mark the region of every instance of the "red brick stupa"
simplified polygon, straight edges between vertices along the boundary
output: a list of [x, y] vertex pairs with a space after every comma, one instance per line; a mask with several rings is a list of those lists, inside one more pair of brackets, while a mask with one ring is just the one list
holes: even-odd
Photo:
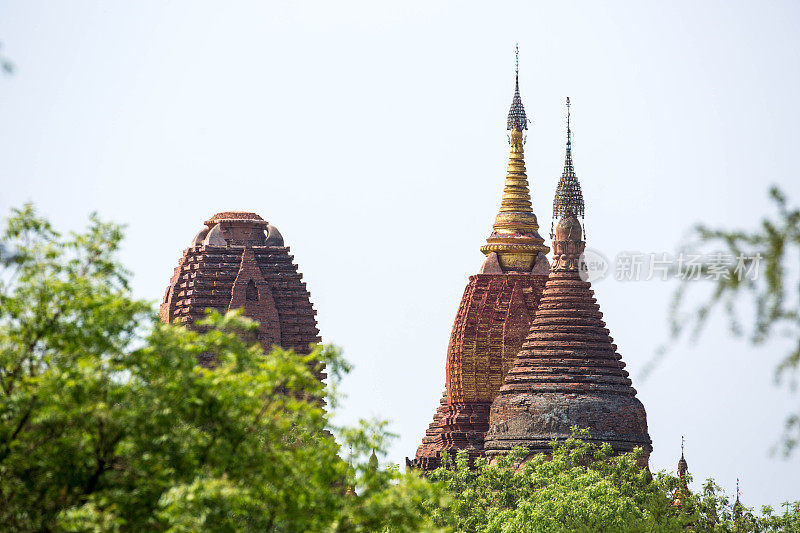
[[223, 311], [242, 308], [246, 316], [260, 322], [256, 337], [267, 350], [274, 344], [305, 354], [309, 353], [310, 345], [320, 342], [314, 310], [310, 301], [310, 295], [279, 231], [255, 213], [241, 212], [221, 212], [205, 222], [206, 227], [197, 234], [190, 247], [184, 251], [164, 296], [159, 315], [163, 321], [191, 325], [204, 316], [207, 308]]
[[467, 450], [471, 459], [483, 455], [484, 436], [488, 428], [489, 409], [507, 372], [527, 333], [547, 277], [548, 263], [545, 255], [549, 250], [538, 232], [539, 226], [533, 211], [524, 161], [523, 134], [528, 122], [521, 100], [517, 73], [515, 90], [507, 121], [510, 138], [511, 150], [500, 210], [494, 222], [493, 230], [481, 250], [487, 256], [479, 273], [470, 277], [456, 316], [447, 351], [445, 392], [413, 460], [407, 460], [407, 466], [425, 470], [438, 468], [442, 453], [453, 453], [458, 450]]
[[491, 459], [508, 452], [514, 446], [525, 446], [532, 453], [550, 453], [552, 440], [560, 441], [569, 437], [573, 426], [588, 429], [590, 442], [608, 442], [618, 454], [640, 446], [646, 452], [642, 462], [645, 466], [652, 448], [647, 426], [646, 414], [606, 326], [587, 277], [582, 255], [585, 247], [581, 222], [585, 211], [582, 193], [572, 163], [569, 118], [564, 171], [558, 185], [553, 208], [553, 219], [559, 218], [552, 244], [554, 249], [551, 271], [529, 333], [491, 407], [489, 427], [485, 442], [485, 455]]

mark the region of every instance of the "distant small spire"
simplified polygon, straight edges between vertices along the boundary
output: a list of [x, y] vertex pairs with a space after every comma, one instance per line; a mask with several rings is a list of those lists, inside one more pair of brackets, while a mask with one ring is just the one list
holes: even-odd
[[379, 463], [374, 447], [368, 461], [368, 466], [369, 470], [373, 472], [377, 472], [379, 465]]
[[678, 471], [679, 477], [684, 478], [688, 470], [688, 465], [685, 459], [684, 452], [684, 448], [685, 440], [683, 436], [681, 438], [681, 457], [678, 464]]
[[743, 509], [740, 500], [740, 496], [739, 479], [737, 476], [736, 485], [736, 500], [733, 509], [734, 519], [737, 523], [741, 518]]
[[672, 505], [680, 507], [685, 504], [690, 493], [688, 486], [688, 477], [687, 479], [688, 465], [684, 456], [684, 438], [682, 435], [681, 440], [681, 457], [678, 463], [678, 474], [679, 478], [677, 486], [673, 496]]

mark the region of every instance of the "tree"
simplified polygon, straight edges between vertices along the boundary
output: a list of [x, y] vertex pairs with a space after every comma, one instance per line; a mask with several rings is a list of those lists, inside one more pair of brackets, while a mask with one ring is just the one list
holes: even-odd
[[664, 472], [653, 474], [639, 466], [637, 461], [642, 450], [614, 457], [611, 446], [591, 444], [580, 439], [587, 434], [573, 427], [573, 436], [562, 443], [553, 443], [552, 458], [540, 453], [524, 463], [520, 461], [529, 454], [520, 447], [490, 466], [484, 459], [478, 459], [474, 469], [469, 469], [467, 453], [460, 452], [453, 461], [449, 455], [443, 456], [443, 465], [429, 476], [443, 485], [450, 500], [445, 507], [430, 505], [430, 511], [437, 525], [449, 527], [456, 531], [473, 533], [602, 532], [675, 531], [719, 532], [796, 531], [800, 523], [800, 503], [795, 504], [782, 515], [772, 515], [772, 509], [764, 508], [764, 517], [757, 517], [752, 511], [729, 499], [712, 480], [706, 481], [701, 492], [685, 494], [680, 506], [673, 505], [673, 497], [680, 484], [679, 478]]
[[[721, 308], [729, 322], [731, 332], [737, 336], [746, 335], [752, 344], [759, 345], [778, 335], [792, 340], [793, 347], [776, 368], [777, 379], [788, 377], [794, 390], [800, 357], [800, 301], [800, 279], [796, 270], [797, 258], [800, 253], [800, 209], [789, 207], [786, 197], [777, 187], [772, 187], [769, 193], [777, 212], [773, 217], [765, 217], [758, 228], [751, 230], [732, 230], [714, 229], [701, 224], [694, 227], [690, 237], [682, 248], [693, 251], [700, 259], [697, 263], [696, 275], [682, 281], [674, 294], [670, 315], [672, 335], [675, 340], [688, 330], [696, 339], [704, 330], [707, 320], [714, 310]], [[800, 442], [800, 409], [788, 414], [783, 437], [784, 452], [787, 456]], [[711, 290], [704, 295], [701, 303], [686, 311], [689, 289], [700, 286], [695, 279], [706, 280]], [[748, 298], [753, 315], [749, 328], [743, 327], [740, 317], [743, 308], [748, 306]]]
[[528, 455], [526, 450], [519, 448], [490, 467], [484, 459], [478, 459], [474, 469], [469, 468], [466, 454], [458, 454], [454, 462], [446, 455], [442, 467], [431, 475], [432, 479], [443, 483], [452, 500], [450, 507], [431, 510], [438, 524], [449, 525], [458, 531], [487, 533], [573, 531], [634, 531], [641, 530], [678, 531], [690, 520], [674, 511], [662, 485], [668, 477], [655, 481], [648, 471], [637, 466], [637, 455], [630, 454], [614, 457], [609, 445], [598, 446], [581, 441], [582, 432], [574, 432], [572, 437], [554, 447], [551, 459], [542, 453], [521, 464], [521, 459]]
[[[110, 531], [339, 531], [424, 530], [421, 501], [436, 498], [432, 486], [414, 476], [367, 468], [366, 454], [377, 448], [380, 455], [387, 436], [381, 425], [368, 425], [345, 431], [343, 436], [354, 449], [351, 469], [340, 457], [325, 410], [326, 388], [313, 374], [322, 361], [334, 380], [348, 369], [334, 349], [318, 347], [306, 357], [276, 347], [268, 353], [241, 334], [256, 325], [236, 313], [207, 315], [200, 332], [158, 322], [149, 303], [131, 298], [128, 273], [115, 259], [123, 231], [93, 216], [87, 231], [62, 237], [29, 206], [13, 212], [2, 238], [5, 267], [0, 275], [0, 522], [5, 530]], [[210, 369], [196, 364], [198, 355], [211, 354], [217, 363]], [[345, 494], [348, 483], [359, 486], [358, 494]]]

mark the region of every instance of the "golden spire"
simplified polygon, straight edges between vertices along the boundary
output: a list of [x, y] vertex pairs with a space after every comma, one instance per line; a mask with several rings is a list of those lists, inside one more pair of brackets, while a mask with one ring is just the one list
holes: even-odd
[[517, 63], [515, 91], [507, 122], [507, 129], [511, 131], [510, 138], [511, 150], [500, 211], [496, 217], [491, 235], [487, 239], [487, 244], [480, 248], [485, 255], [496, 253], [503, 272], [515, 271], [520, 272], [531, 272], [539, 254], [546, 254], [550, 249], [544, 245], [544, 240], [538, 233], [539, 226], [532, 207], [524, 159], [524, 141], [522, 131], [526, 129], [528, 120], [523, 107], [519, 91], [518, 67]]

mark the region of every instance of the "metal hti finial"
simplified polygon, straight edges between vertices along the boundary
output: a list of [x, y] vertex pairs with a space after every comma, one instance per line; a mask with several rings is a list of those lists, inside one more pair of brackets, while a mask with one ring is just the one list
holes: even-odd
[[553, 204], [553, 221], [557, 220], [564, 216], [584, 217], [584, 202], [581, 187], [574, 170], [571, 151], [570, 99], [567, 97], [567, 139], [564, 169], [558, 184]]
[[507, 129], [520, 131], [527, 130], [527, 124], [528, 120], [523, 106], [521, 100], [519, 89], [519, 66], [518, 57], [519, 51], [517, 45], [515, 49], [516, 62], [515, 71], [516, 80], [515, 85], [515, 90], [510, 110], [509, 111], [507, 121]]
[[684, 442], [685, 444], [684, 436], [682, 436], [681, 439], [681, 444], [682, 456], [684, 452]]

